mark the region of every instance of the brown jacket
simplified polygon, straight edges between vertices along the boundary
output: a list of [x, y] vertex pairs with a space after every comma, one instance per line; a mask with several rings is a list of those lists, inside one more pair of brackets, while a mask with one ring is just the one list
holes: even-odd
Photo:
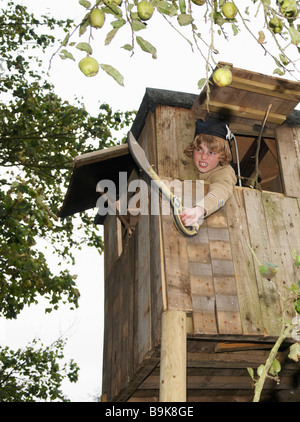
[[[231, 197], [233, 193], [233, 189], [236, 184], [237, 180], [235, 173], [231, 165], [223, 165], [225, 166], [218, 165], [217, 167], [206, 173], [199, 173], [199, 179], [209, 183], [208, 193], [204, 198], [204, 207], [206, 211], [206, 217], [213, 213], [225, 204], [227, 200]], [[199, 201], [199, 205], [203, 206], [203, 201], [201, 205]]]

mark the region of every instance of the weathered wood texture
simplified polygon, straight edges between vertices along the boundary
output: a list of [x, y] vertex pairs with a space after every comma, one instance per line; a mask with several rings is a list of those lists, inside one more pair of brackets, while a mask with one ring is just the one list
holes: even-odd
[[279, 319], [282, 313], [279, 296], [269, 281], [263, 278], [259, 273], [257, 264], [250, 249], [250, 244], [261, 263], [270, 262], [278, 266], [277, 275], [273, 280], [281, 294], [287, 296], [286, 288], [296, 281], [293, 262], [290, 251], [294, 248], [300, 251], [300, 239], [299, 235], [300, 214], [297, 199], [285, 197], [279, 194], [236, 187], [233, 196], [227, 203], [225, 207], [205, 220], [196, 237], [186, 238], [178, 234], [173, 222], [172, 216], [163, 216], [163, 240], [165, 255], [165, 271], [168, 309], [181, 309], [193, 314], [193, 334], [238, 334], [262, 336], [277, 336], [280, 331]]
[[[138, 400], [147, 396], [152, 400], [158, 385], [157, 369], [161, 336], [161, 319], [163, 311], [176, 309], [187, 312], [188, 336], [197, 342], [205, 338], [241, 341], [261, 341], [278, 335], [281, 306], [278, 296], [271, 284], [259, 274], [257, 264], [250, 249], [250, 245], [261, 263], [270, 262], [278, 266], [278, 274], [273, 280], [282, 294], [287, 295], [286, 288], [297, 278], [290, 251], [294, 248], [300, 251], [299, 134], [298, 129], [281, 127], [277, 131], [277, 140], [285, 191], [286, 195], [237, 187], [225, 206], [205, 220], [196, 236], [188, 239], [179, 234], [174, 225], [172, 215], [159, 215], [140, 216], [132, 237], [122, 238], [122, 228], [115, 216], [108, 216], [105, 221], [105, 311], [104, 357], [103, 372], [103, 391], [109, 400]], [[185, 158], [182, 152], [193, 136], [195, 117], [190, 110], [173, 107], [159, 107], [149, 113], [139, 140], [145, 150], [151, 163], [162, 178], [194, 181], [197, 177], [192, 160]], [[249, 383], [248, 375], [237, 374], [236, 384], [226, 371], [219, 374], [214, 372], [215, 368], [235, 369], [234, 353], [237, 358], [236, 368], [250, 366], [242, 359], [256, 359], [257, 349], [251, 352], [229, 352], [221, 358], [205, 352], [201, 348], [201, 353], [193, 349], [188, 356], [191, 367], [210, 368], [214, 370], [195, 372], [188, 378], [189, 400], [195, 400], [198, 389], [203, 391], [199, 400], [203, 400], [214, 389], [220, 390], [219, 399], [227, 397], [227, 392], [235, 390], [237, 400], [243, 400], [246, 387]], [[290, 388], [291, 378], [288, 377], [282, 390]], [[247, 392], [247, 401], [251, 395]]]
[[300, 198], [300, 127], [279, 126], [276, 130], [276, 135], [282, 172], [285, 193], [287, 196], [296, 197]]

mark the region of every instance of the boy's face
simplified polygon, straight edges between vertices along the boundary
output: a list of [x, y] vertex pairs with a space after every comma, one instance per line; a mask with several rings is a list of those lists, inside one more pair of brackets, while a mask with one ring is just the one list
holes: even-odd
[[196, 166], [199, 172], [204, 173], [205, 173], [215, 168], [219, 163], [220, 154], [219, 154], [208, 149], [205, 143], [201, 143], [199, 148], [195, 148], [193, 154], [193, 159]]

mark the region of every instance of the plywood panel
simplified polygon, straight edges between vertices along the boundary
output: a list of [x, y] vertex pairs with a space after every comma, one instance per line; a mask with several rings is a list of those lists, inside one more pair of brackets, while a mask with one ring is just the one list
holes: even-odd
[[197, 180], [197, 171], [192, 160], [185, 156], [183, 152], [187, 145], [193, 140], [195, 129], [195, 116], [191, 110], [173, 107], [160, 106], [156, 108], [156, 128], [157, 150], [157, 164], [158, 174], [162, 177], [170, 177], [173, 181], [174, 179], [185, 180]]
[[140, 215], [136, 230], [136, 287], [135, 299], [136, 301], [136, 327], [137, 333], [136, 337], [137, 341], [135, 344], [135, 351], [136, 355], [135, 360], [135, 365], [138, 367], [151, 347], [151, 313], [150, 308], [151, 304], [150, 289], [150, 249], [149, 226], [149, 219], [147, 215]]
[[300, 127], [279, 126], [276, 130], [276, 135], [279, 153], [280, 162], [285, 193], [287, 196], [300, 198]]
[[238, 302], [237, 291], [235, 284], [235, 274], [227, 220], [226, 212], [226, 208], [223, 207], [211, 216], [207, 217], [208, 234], [213, 280], [216, 302], [216, 309], [218, 332], [220, 334], [235, 334], [242, 333], [242, 329]]
[[173, 219], [172, 215], [163, 215], [162, 218], [163, 249], [165, 262], [165, 275], [167, 291], [167, 297], [168, 309], [179, 309], [188, 311], [192, 311], [192, 305], [190, 287], [189, 268], [187, 251], [186, 238], [179, 234], [173, 223]]
[[208, 235], [207, 222], [205, 221], [200, 227], [198, 234], [194, 237], [187, 240], [188, 256], [190, 276], [192, 302], [193, 306], [193, 320], [194, 334], [217, 334], [216, 307], [216, 303], [211, 263], [211, 259]]
[[[299, 278], [291, 254], [292, 249], [300, 250], [300, 225], [299, 210], [296, 198], [285, 197], [279, 195], [263, 193], [263, 199], [270, 240], [270, 247], [273, 254], [272, 262], [278, 266], [276, 275], [273, 280], [281, 296], [282, 301], [288, 299], [290, 295], [286, 287], [290, 288], [293, 283], [297, 283]], [[284, 317], [288, 320], [292, 319], [295, 313], [294, 312], [293, 306], [286, 306]]]
[[[249, 231], [249, 237], [252, 248], [257, 256], [260, 263], [270, 262], [271, 248], [270, 239], [268, 231], [265, 213], [262, 200], [261, 192], [254, 190], [248, 189], [243, 191], [244, 195], [245, 207]], [[259, 273], [257, 262], [255, 268], [256, 277], [260, 301], [259, 301], [262, 313], [262, 317], [265, 331], [269, 335], [278, 335], [280, 328], [279, 323], [279, 319], [281, 316], [281, 308], [280, 299], [269, 281], [263, 278]]]
[[234, 195], [230, 198], [226, 204], [226, 209], [229, 226], [229, 233], [231, 245], [233, 261], [235, 270], [235, 280], [239, 304], [241, 322], [244, 334], [252, 335], [263, 334], [264, 330], [258, 287], [256, 281], [256, 274], [252, 255], [248, 245], [250, 243], [245, 205], [244, 200], [243, 189], [236, 187], [234, 191]]

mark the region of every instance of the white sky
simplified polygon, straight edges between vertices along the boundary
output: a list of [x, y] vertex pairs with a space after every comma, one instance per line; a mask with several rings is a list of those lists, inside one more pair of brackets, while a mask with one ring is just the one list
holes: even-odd
[[[132, 36], [121, 29], [109, 47], [104, 47], [103, 42], [105, 35], [111, 28], [109, 22], [111, 18], [107, 19], [103, 28], [96, 31], [92, 45], [95, 51], [93, 55], [101, 63], [112, 65], [122, 73], [125, 79], [125, 87], [121, 87], [102, 70], [93, 78], [85, 78], [72, 60], [61, 60], [58, 55], [53, 59], [50, 75], [52, 83], [56, 86], [57, 95], [72, 102], [76, 96], [82, 101], [89, 112], [96, 115], [100, 103], [106, 102], [116, 110], [124, 111], [138, 109], [144, 95], [146, 87], [167, 89], [198, 94], [197, 81], [205, 76], [205, 61], [198, 53], [192, 53], [188, 43], [170, 28], [164, 32], [158, 26], [158, 15], [148, 21], [148, 30], [138, 33], [158, 48], [158, 60], [153, 60], [149, 54], [140, 52], [139, 47], [132, 58], [129, 53], [119, 47], [130, 42]], [[16, 321], [0, 321], [0, 334], [1, 342], [16, 347], [22, 346], [35, 337], [40, 337], [47, 345], [65, 333], [69, 339], [65, 352], [66, 358], [75, 360], [81, 368], [79, 382], [73, 385], [66, 383], [64, 391], [72, 401], [92, 401], [94, 396], [99, 395], [101, 391], [101, 377], [103, 322], [103, 258], [94, 249], [86, 248], [77, 252], [77, 264], [71, 271], [78, 274], [77, 282], [81, 292], [80, 309], [75, 311], [68, 311], [68, 307], [60, 307], [59, 311], [45, 316], [39, 306], [26, 309]], [[215, 57], [215, 61], [223, 61], [231, 63], [236, 67], [271, 75], [275, 66], [273, 60], [265, 56], [255, 41], [238, 36], [227, 42], [222, 41], [221, 37], [216, 36], [215, 46], [220, 52]], [[83, 16], [84, 10], [77, 0], [20, 0], [19, 2], [38, 15], [47, 11], [55, 18], [71, 18], [79, 22]], [[204, 22], [199, 20], [197, 24], [199, 32], [204, 33], [208, 30]], [[84, 57], [84, 53], [72, 48], [77, 60]], [[255, 36], [261, 28], [256, 20]], [[226, 32], [231, 35], [231, 27], [226, 25]], [[44, 61], [47, 68], [49, 57], [45, 56]], [[55, 265], [51, 252], [48, 259]], [[245, 4], [244, 0], [238, 0], [236, 4]], [[87, 36], [83, 36], [79, 41], [87, 41]]]

